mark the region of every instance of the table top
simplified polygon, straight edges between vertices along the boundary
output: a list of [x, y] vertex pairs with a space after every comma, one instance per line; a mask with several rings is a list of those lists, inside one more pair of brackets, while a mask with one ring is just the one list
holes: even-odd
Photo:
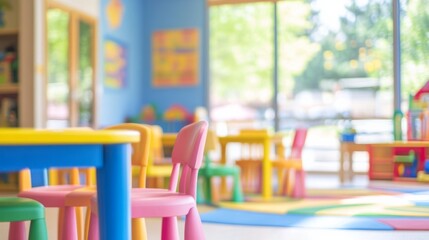
[[281, 141], [285, 135], [285, 134], [280, 133], [272, 134], [250, 133], [252, 134], [243, 134], [231, 135], [223, 136], [219, 137], [219, 141], [220, 143], [233, 142], [244, 142], [249, 143], [256, 142], [260, 142], [267, 139], [274, 141], [274, 142]]
[[137, 142], [139, 141], [140, 137], [139, 133], [135, 131], [121, 130], [101, 130], [73, 129], [50, 130], [44, 129], [14, 128], [0, 128], [0, 145], [19, 145], [42, 144], [115, 144]]

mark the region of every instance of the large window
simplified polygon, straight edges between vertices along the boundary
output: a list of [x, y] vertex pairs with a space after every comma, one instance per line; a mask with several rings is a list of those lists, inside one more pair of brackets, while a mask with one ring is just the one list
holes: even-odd
[[422, 87], [425, 82], [429, 80], [429, 11], [428, 2], [425, 0], [401, 0], [401, 43], [402, 47], [401, 51], [402, 63], [402, 79], [403, 89], [402, 94], [405, 100], [409, 94], [414, 93]]
[[211, 100], [211, 116], [220, 131], [233, 130], [237, 127], [259, 127], [273, 125], [267, 121], [272, 120], [272, 110], [271, 106], [273, 95], [273, 46], [272, 42], [273, 36], [273, 5], [269, 3], [255, 3], [253, 4], [225, 5], [210, 8], [210, 46]]

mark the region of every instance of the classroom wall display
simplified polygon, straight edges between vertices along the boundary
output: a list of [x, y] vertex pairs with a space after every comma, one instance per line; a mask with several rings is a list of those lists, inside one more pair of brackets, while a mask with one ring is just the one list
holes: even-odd
[[122, 88], [126, 85], [127, 71], [127, 49], [125, 45], [119, 41], [115, 40], [111, 38], [106, 38], [104, 45], [104, 52], [105, 56], [104, 63], [104, 83], [106, 87], [117, 89]]
[[176, 30], [155, 31], [152, 36], [152, 83], [154, 87], [165, 87], [188, 86], [193, 86], [199, 83], [198, 69], [199, 67], [199, 33], [197, 29], [180, 29]]
[[108, 25], [110, 29], [115, 29], [119, 28], [122, 24], [123, 15], [124, 11], [124, 5], [121, 0], [110, 0], [106, 8], [106, 14], [108, 22]]

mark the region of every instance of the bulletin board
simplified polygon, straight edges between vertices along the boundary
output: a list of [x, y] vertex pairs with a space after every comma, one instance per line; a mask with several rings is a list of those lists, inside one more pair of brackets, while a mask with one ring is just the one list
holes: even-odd
[[127, 77], [127, 49], [125, 45], [119, 41], [109, 38], [104, 41], [104, 55], [105, 53], [104, 62], [104, 85], [109, 88], [118, 89], [122, 88], [126, 85]]
[[197, 29], [181, 29], [177, 30], [173, 30], [157, 31], [152, 34], [152, 83], [154, 87], [165, 87], [188, 86], [193, 86], [199, 84], [198, 68], [199, 70], [199, 33]]

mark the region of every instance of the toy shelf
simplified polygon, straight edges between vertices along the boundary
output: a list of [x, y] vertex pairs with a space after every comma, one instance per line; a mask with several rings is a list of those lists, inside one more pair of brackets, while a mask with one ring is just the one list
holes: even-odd
[[369, 145], [369, 178], [372, 180], [389, 180], [412, 181], [416, 181], [417, 172], [423, 170], [425, 160], [429, 158], [429, 142], [419, 141], [404, 141], [402, 142], [396, 142], [372, 144]]

